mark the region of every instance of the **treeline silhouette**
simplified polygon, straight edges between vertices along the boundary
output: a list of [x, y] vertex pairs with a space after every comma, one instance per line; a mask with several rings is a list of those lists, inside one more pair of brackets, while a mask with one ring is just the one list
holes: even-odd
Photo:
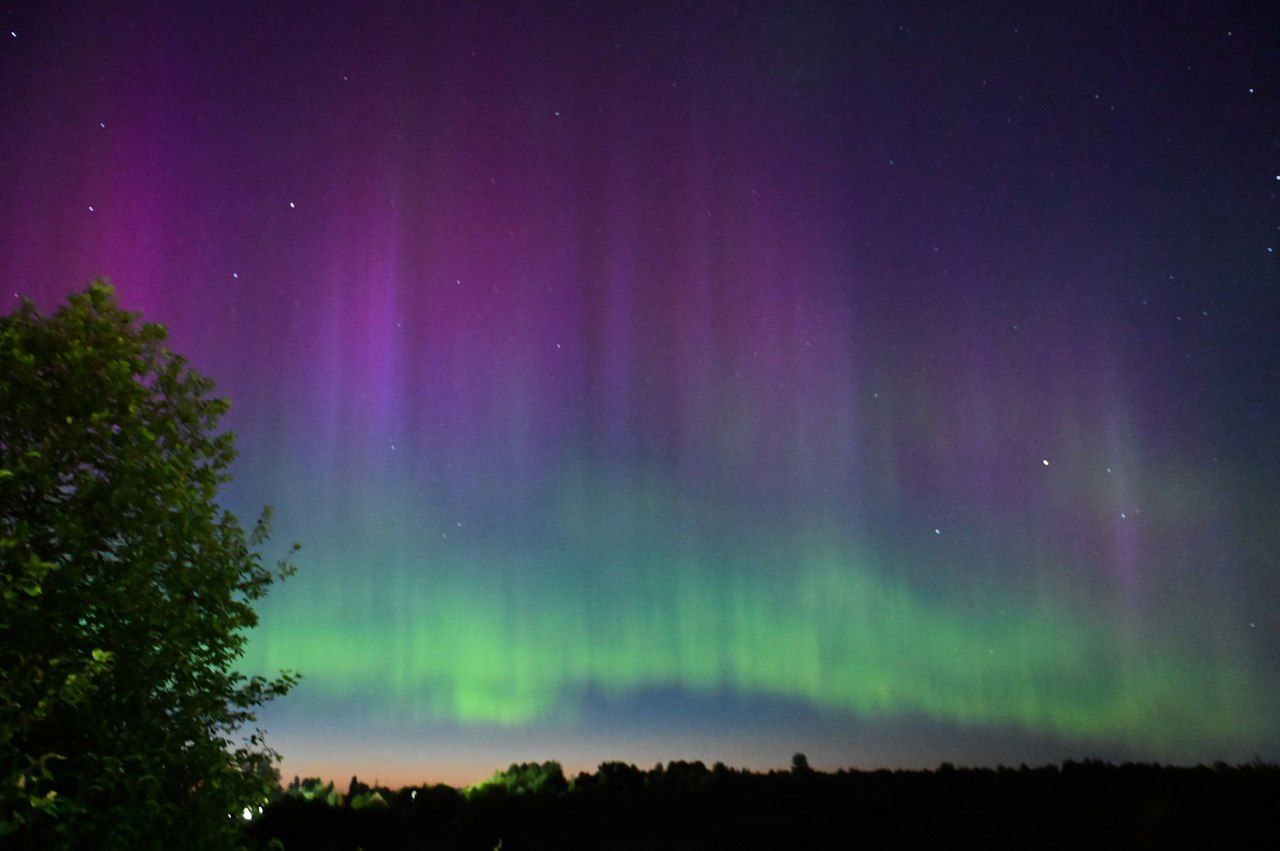
[[1280, 766], [1263, 763], [1183, 767], [1088, 760], [1034, 768], [959, 768], [944, 763], [936, 771], [816, 771], [797, 753], [790, 771], [753, 772], [678, 760], [646, 770], [620, 762], [601, 763], [597, 771], [567, 778], [557, 762], [514, 764], [480, 784], [462, 789], [441, 785], [392, 789], [370, 786], [353, 777], [345, 793], [316, 779], [295, 779], [245, 825], [254, 847], [294, 849], [518, 849], [537, 848], [706, 849], [753, 847], [794, 848], [871, 846], [914, 847], [945, 845], [1059, 848], [1102, 847], [1272, 847], [1280, 838]]

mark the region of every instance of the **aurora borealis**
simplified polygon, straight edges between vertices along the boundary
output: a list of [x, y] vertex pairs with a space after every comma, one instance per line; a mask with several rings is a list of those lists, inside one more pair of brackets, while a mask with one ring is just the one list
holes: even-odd
[[54, 4], [4, 11], [0, 259], [7, 299], [26, 295], [46, 307], [102, 274], [229, 396], [242, 456], [224, 498], [242, 517], [275, 506], [274, 548], [301, 541], [300, 573], [266, 599], [246, 666], [300, 670], [304, 684], [261, 716], [288, 773], [471, 781], [512, 760], [558, 758], [570, 765], [686, 758], [780, 767], [799, 749], [817, 766], [1029, 761], [1093, 755], [1197, 761], [1280, 754], [1280, 392], [1280, 79], [1277, 23], [1244, 5], [1126, 10], [1091, 3], [1040, 11], [894, 4], [565, 4], [400, 4]]

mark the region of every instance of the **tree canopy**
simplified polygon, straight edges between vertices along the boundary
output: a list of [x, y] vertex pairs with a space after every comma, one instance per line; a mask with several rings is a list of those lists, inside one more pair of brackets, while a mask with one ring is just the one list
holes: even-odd
[[218, 430], [229, 402], [211, 395], [215, 384], [165, 347], [166, 329], [119, 307], [112, 287], [97, 280], [49, 316], [25, 300], [0, 322], [0, 772], [0, 839], [27, 847], [224, 848], [236, 834], [241, 810], [262, 800], [274, 773], [274, 755], [253, 725], [258, 705], [289, 690], [295, 675], [244, 676], [235, 667], [257, 618], [252, 604], [294, 569], [289, 556], [268, 568], [258, 551], [268, 535], [267, 509], [248, 533], [216, 500], [235, 455], [234, 434]]

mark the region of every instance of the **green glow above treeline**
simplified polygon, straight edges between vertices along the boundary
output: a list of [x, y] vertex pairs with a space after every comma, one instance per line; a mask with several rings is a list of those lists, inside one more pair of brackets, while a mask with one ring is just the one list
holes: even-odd
[[895, 565], [878, 562], [835, 534], [812, 533], [789, 545], [711, 557], [694, 546], [637, 536], [637, 530], [673, 528], [657, 497], [631, 495], [584, 516], [559, 508], [563, 528], [527, 549], [435, 546], [417, 553], [405, 542], [371, 556], [354, 548], [312, 555], [325, 568], [271, 603], [248, 660], [251, 669], [292, 668], [302, 671], [311, 700], [367, 698], [370, 711], [405, 720], [483, 725], [528, 725], [572, 714], [585, 691], [620, 699], [654, 689], [678, 689], [692, 694], [789, 699], [823, 710], [873, 718], [922, 716], [949, 723], [1010, 727], [1082, 741], [1116, 741], [1166, 755], [1220, 743], [1246, 742], [1266, 728], [1251, 670], [1161, 630], [1136, 629], [1131, 619], [1084, 613], [1080, 603], [1045, 592], [1030, 602], [998, 590], [984, 589], [981, 608], [963, 603], [953, 591], [927, 596], [891, 579]]

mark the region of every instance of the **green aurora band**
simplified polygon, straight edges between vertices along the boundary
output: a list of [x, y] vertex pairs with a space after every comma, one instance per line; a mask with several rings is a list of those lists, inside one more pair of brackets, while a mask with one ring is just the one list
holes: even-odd
[[[450, 552], [444, 544], [376, 553], [335, 542], [324, 549], [328, 575], [348, 578], [319, 587], [283, 589], [264, 614], [270, 629], [254, 636], [248, 661], [252, 670], [298, 669], [312, 700], [377, 697], [367, 711], [409, 721], [514, 726], [570, 716], [586, 689], [619, 699], [651, 689], [676, 688], [692, 694], [779, 698], [866, 718], [921, 716], [959, 724], [1017, 728], [1083, 742], [1121, 742], [1170, 759], [1203, 747], [1244, 743], [1267, 730], [1259, 689], [1248, 670], [1221, 660], [1239, 657], [1239, 647], [1211, 652], [1169, 629], [1141, 632], [1128, 622], [1084, 617], [1054, 600], [1072, 598], [1065, 587], [1047, 588], [1031, 602], [987, 587], [981, 611], [956, 604], [954, 592], [928, 596], [888, 579], [889, 569], [833, 530], [816, 530], [800, 539], [775, 542], [763, 556], [756, 549], [712, 556], [686, 544], [663, 544], [660, 531], [679, 527], [667, 493], [656, 487], [621, 493], [616, 488], [589, 511], [554, 508], [562, 527], [537, 549]], [[575, 555], [579, 568], [556, 563], [550, 551]]]

